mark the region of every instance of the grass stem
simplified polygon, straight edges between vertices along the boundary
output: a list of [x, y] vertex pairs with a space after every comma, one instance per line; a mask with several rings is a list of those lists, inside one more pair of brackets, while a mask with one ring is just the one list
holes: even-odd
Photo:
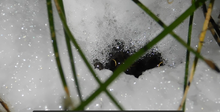
[[[190, 52], [187, 48], [186, 57], [185, 69], [184, 84], [184, 89], [183, 94], [185, 91], [185, 89], [187, 85], [188, 75], [188, 73], [189, 69], [188, 71], [189, 65]], [[190, 46], [191, 42], [191, 36], [192, 32], [193, 20], [194, 13], [193, 12], [191, 16], [190, 14], [189, 22], [188, 33], [187, 45]], [[183, 112], [185, 112], [185, 107], [186, 103], [185, 101], [182, 108]], [[192, 4], [196, 1], [192, 0]]]

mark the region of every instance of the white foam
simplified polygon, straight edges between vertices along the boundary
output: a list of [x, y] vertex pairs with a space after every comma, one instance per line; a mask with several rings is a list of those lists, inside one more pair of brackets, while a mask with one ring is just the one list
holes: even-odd
[[[0, 55], [0, 96], [8, 105], [12, 112], [29, 112], [33, 110], [41, 109], [45, 110], [50, 109], [57, 109], [59, 110], [63, 108], [64, 93], [59, 75], [56, 66], [52, 47], [49, 34], [46, 6], [45, 1], [31, 1], [27, 0], [22, 2], [10, 1], [2, 2], [1, 19], [0, 23], [2, 31], [0, 35]], [[147, 15], [136, 5], [131, 1], [116, 0], [106, 1], [90, 1], [70, 0], [64, 2], [68, 22], [72, 32], [90, 61], [96, 58], [102, 60], [106, 59], [99, 52], [109, 45], [115, 39], [122, 39], [126, 45], [133, 44], [137, 50], [148, 41], [157, 36], [163, 29]], [[157, 47], [167, 61], [167, 65], [146, 71], [138, 79], [123, 73], [107, 88], [125, 109], [177, 109], [182, 96], [183, 86], [184, 69], [185, 51], [183, 47], [169, 35], [158, 44]], [[199, 61], [194, 80], [190, 89], [186, 105], [187, 112], [208, 112], [220, 111], [219, 105], [220, 101], [219, 90], [220, 79], [219, 75], [213, 71], [203, 62]], [[157, 1], [142, 1], [146, 5], [168, 25], [190, 6], [190, 1], [184, 1], [176, 0], [171, 4], [161, 0]], [[75, 62], [80, 85], [84, 99], [86, 99], [94, 90], [98, 88], [98, 85], [87, 68], [75, 49], [73, 49]], [[69, 62], [64, 37], [63, 39], [62, 28], [56, 29], [61, 59], [68, 85], [75, 105], [80, 104], [75, 87]], [[207, 37], [202, 53], [209, 59], [215, 60], [216, 65], [220, 65], [218, 60], [219, 54], [219, 48], [211, 35], [207, 33]], [[109, 109], [117, 109], [104, 92], [103, 93], [85, 108], [89, 110], [100, 109], [108, 110]], [[193, 28], [192, 45], [194, 49], [198, 41], [198, 37], [204, 20], [200, 8], [195, 14], [195, 19]], [[179, 26], [174, 30], [178, 35], [185, 40], [187, 36], [188, 19]], [[110, 70], [95, 70], [101, 81], [105, 81], [112, 73]], [[213, 11], [213, 16], [215, 20], [218, 18], [215, 14], [219, 14], [218, 2], [217, 0]], [[56, 19], [56, 26], [61, 26], [60, 22]]]

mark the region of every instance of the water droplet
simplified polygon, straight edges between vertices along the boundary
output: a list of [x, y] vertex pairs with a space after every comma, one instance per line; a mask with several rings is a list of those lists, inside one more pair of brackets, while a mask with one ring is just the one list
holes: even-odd
[[96, 104], [96, 106], [99, 106], [99, 104]]

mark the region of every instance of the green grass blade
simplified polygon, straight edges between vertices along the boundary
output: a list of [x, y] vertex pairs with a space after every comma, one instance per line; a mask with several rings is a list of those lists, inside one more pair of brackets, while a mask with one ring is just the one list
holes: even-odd
[[[177, 26], [190, 15], [200, 6], [205, 2], [205, 0], [201, 0], [202, 2], [203, 3], [197, 2], [190, 7], [179, 17], [169, 26], [164, 29], [159, 35], [146, 45], [137, 52], [128, 58], [124, 63], [125, 64], [120, 65], [115, 71], [111, 77], [102, 85], [84, 102], [75, 109], [76, 110], [80, 110], [84, 107], [88, 105], [90, 102], [94, 100], [94, 98], [100, 94], [104, 88], [106, 88], [118, 77], [121, 72], [125, 70], [130, 66], [141, 56], [148, 50], [161, 40]], [[188, 49], [189, 49], [199, 56], [201, 59], [205, 59], [195, 51], [192, 48], [188, 47]], [[182, 39], [183, 43], [185, 42]], [[186, 45], [187, 47], [187, 44]]]
[[158, 17], [145, 6], [138, 0], [134, 0], [132, 1], [136, 4], [143, 10], [152, 18], [161, 26], [164, 28], [168, 27], [158, 18]]
[[53, 42], [53, 47], [55, 54], [56, 63], [58, 68], [62, 83], [65, 91], [68, 96], [70, 95], [69, 92], [67, 84], [65, 78], [61, 64], [61, 61], [60, 61], [58, 48], [56, 40], [55, 29], [53, 18], [53, 16], [52, 5], [51, 0], [47, 0], [47, 9], [49, 21], [50, 30], [51, 38], [52, 42], [53, 40], [52, 44]]
[[[55, 0], [55, 3], [60, 17], [64, 27], [66, 33], [70, 38], [76, 48], [76, 50], [77, 48], [80, 55], [84, 61], [90, 71], [95, 79], [99, 84], [101, 86], [102, 84], [100, 80], [98, 78], [92, 67], [86, 58], [84, 54], [76, 41], [69, 28], [66, 22], [65, 16], [64, 15], [60, 7], [60, 3], [59, 5], [58, 0]], [[115, 99], [108, 90], [105, 89], [107, 88], [103, 88], [103, 91], [105, 91], [110, 99], [111, 99], [120, 110], [123, 110], [122, 106], [119, 105]], [[84, 107], [82, 107], [81, 109], [82, 111]]]
[[[80, 85], [79, 85], [77, 76], [76, 72], [75, 65], [74, 61], [73, 56], [71, 45], [71, 43], [70, 39], [64, 29], [64, 33], [67, 47], [70, 60], [70, 63], [74, 79], [75, 84], [76, 86], [77, 92], [79, 96], [80, 101], [82, 102], [82, 100], [83, 102], [81, 93], [80, 89]], [[57, 1], [59, 2], [61, 9], [65, 17], [65, 12], [63, 2], [62, 0]]]
[[72, 52], [71, 45], [69, 37], [67, 37], [66, 31], [64, 34], [65, 34], [66, 43], [67, 45], [68, 53], [70, 58], [70, 62], [71, 66], [74, 79], [75, 84], [76, 86], [77, 92], [79, 96], [80, 101], [82, 102], [83, 100], [82, 99], [82, 95], [80, 89], [79, 81], [78, 80], [76, 71], [74, 61]]
[[[185, 91], [186, 86], [187, 84], [188, 78], [189, 64], [190, 52], [187, 48], [186, 57], [185, 69], [184, 84], [184, 89], [183, 94]], [[190, 14], [189, 23], [188, 34], [187, 45], [190, 46], [191, 42], [191, 36], [192, 32], [193, 20], [194, 14], [193, 12], [191, 16]], [[182, 112], [185, 112], [185, 106], [186, 102], [184, 102], [182, 110], [184, 111]], [[192, 0], [192, 4], [196, 1]]]

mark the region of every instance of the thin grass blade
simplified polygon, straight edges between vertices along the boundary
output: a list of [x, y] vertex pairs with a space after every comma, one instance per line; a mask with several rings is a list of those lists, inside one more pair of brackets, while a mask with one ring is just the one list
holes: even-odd
[[65, 78], [62, 67], [61, 62], [59, 57], [59, 53], [57, 44], [56, 40], [55, 29], [53, 18], [53, 16], [52, 5], [51, 0], [47, 0], [47, 9], [49, 21], [50, 29], [51, 38], [53, 46], [53, 47], [55, 54], [56, 63], [59, 71], [63, 86], [65, 91], [68, 96], [70, 95], [69, 92], [69, 91]]
[[[79, 96], [80, 101], [82, 102], [82, 100], [83, 102], [82, 97], [80, 89], [80, 86], [78, 82], [77, 73], [76, 72], [75, 65], [74, 61], [73, 56], [71, 45], [71, 43], [70, 39], [64, 29], [64, 33], [67, 47], [68, 50], [68, 54], [70, 59], [70, 63], [74, 79], [74, 81], [76, 86], [77, 92]], [[63, 2], [62, 0], [57, 1], [59, 2], [61, 9], [62, 13], [63, 11], [63, 13], [65, 17], [65, 12]]]
[[[186, 57], [185, 69], [184, 84], [184, 89], [183, 94], [185, 91], [185, 89], [187, 85], [188, 78], [189, 64], [190, 52], [187, 48]], [[194, 14], [193, 12], [191, 16], [190, 14], [189, 22], [188, 35], [187, 41], [187, 45], [190, 46], [191, 42], [191, 36], [192, 32], [193, 20]], [[183, 112], [185, 112], [185, 107], [186, 103], [185, 100], [182, 108]], [[192, 4], [196, 1], [192, 0]]]
[[69, 97], [70, 101], [70, 105], [73, 107], [74, 107], [73, 104], [70, 98], [70, 95], [67, 83], [66, 82], [64, 74], [61, 63], [59, 56], [58, 46], [57, 45], [56, 38], [55, 29], [53, 17], [52, 4], [51, 0], [47, 0], [47, 7], [48, 17], [50, 29], [51, 38], [54, 51], [55, 55], [56, 62], [59, 72], [61, 79], [64, 89], [64, 90], [66, 93], [68, 99]]

